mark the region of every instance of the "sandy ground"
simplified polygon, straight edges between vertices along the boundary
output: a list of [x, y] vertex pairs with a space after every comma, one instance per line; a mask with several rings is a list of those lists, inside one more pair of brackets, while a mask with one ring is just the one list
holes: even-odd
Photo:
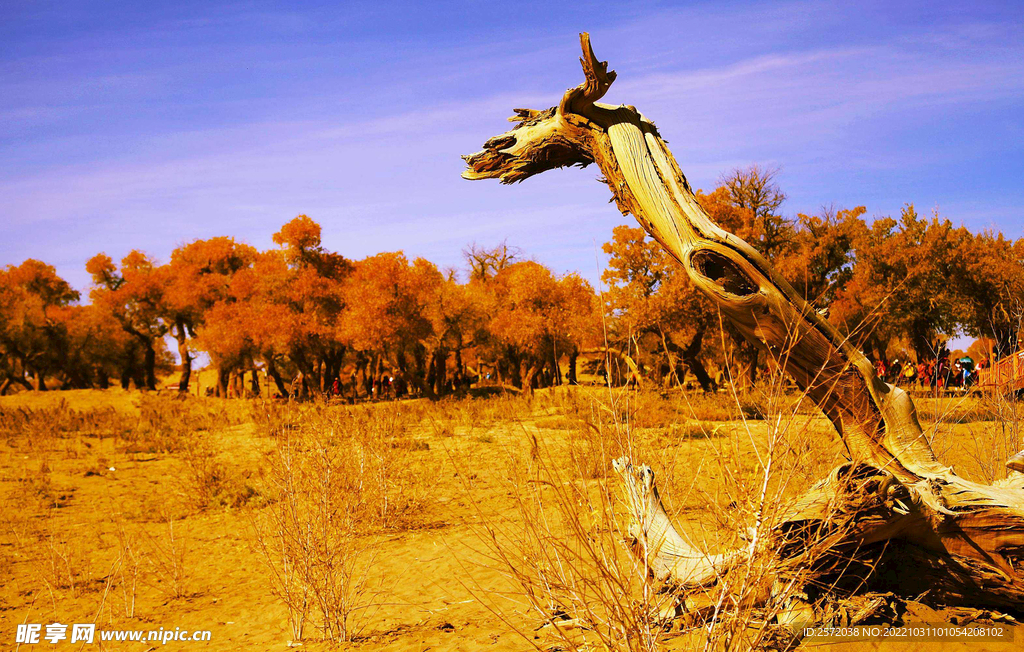
[[[254, 543], [253, 527], [260, 501], [198, 509], [190, 503], [181, 457], [128, 446], [112, 433], [88, 432], [38, 442], [28, 433], [9, 434], [0, 449], [0, 649], [19, 649], [14, 642], [18, 623], [96, 622], [101, 629], [210, 629], [211, 642], [56, 644], [25, 645], [19, 648], [139, 650], [149, 649], [284, 650], [292, 644], [285, 607], [272, 593], [265, 561]], [[539, 621], [516, 595], [503, 567], [488, 556], [481, 520], [517, 518], [508, 485], [510, 456], [523, 454], [536, 436], [544, 447], [562, 451], [570, 432], [557, 401], [541, 397], [528, 410], [505, 421], [494, 413], [476, 423], [466, 414], [439, 425], [437, 414], [409, 404], [407, 411], [423, 411], [406, 435], [417, 442], [403, 462], [415, 467], [426, 497], [406, 525], [373, 536], [379, 551], [372, 571], [384, 579], [386, 596], [367, 618], [359, 637], [341, 647], [363, 650], [523, 650], [547, 643], [531, 633]], [[712, 480], [702, 493], [676, 492], [673, 506], [688, 528], [704, 528], [716, 513], [735, 508], [735, 500], [720, 476], [751, 471], [762, 422], [719, 421], [715, 438], [678, 438], [673, 427], [652, 427], [646, 435], [650, 450], [658, 451], [667, 484], [677, 490], [692, 481], [695, 468]], [[209, 433], [216, 455], [239, 486], [260, 488], [260, 470], [273, 446], [250, 418], [238, 417], [238, 422]], [[2, 410], [47, 408], [62, 402], [77, 411], [111, 410], [138, 419], [144, 399], [140, 393], [116, 390], [25, 393], [0, 398]], [[797, 417], [805, 446], [826, 451], [813, 459], [794, 450], [789, 492], [799, 492], [835, 461], [838, 451], [823, 420], [810, 412]], [[977, 476], [991, 466], [978, 451], [977, 423], [938, 431], [935, 447]], [[126, 528], [136, 533], [147, 552], [140, 568], [133, 615], [115, 572], [118, 532]], [[1024, 633], [1018, 633], [1018, 644], [982, 643], [863, 642], [828, 645], [835, 650], [1009, 650], [1024, 647]], [[174, 528], [184, 589], [175, 598], [167, 554], [169, 526]], [[916, 622], [944, 622], [950, 615], [915, 606], [907, 619]], [[302, 649], [336, 649], [339, 644], [315, 640], [315, 629], [309, 626]], [[732, 467], [708, 464], [710, 449], [728, 449]], [[689, 649], [698, 641], [681, 637], [665, 642], [666, 649]], [[525, 637], [513, 631], [514, 626], [530, 633]], [[500, 616], [484, 604], [496, 605]]]

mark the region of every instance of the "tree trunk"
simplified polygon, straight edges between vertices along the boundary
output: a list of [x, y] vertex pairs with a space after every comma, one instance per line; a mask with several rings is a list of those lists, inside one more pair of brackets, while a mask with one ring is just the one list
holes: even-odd
[[700, 358], [705, 331], [705, 327], [700, 327], [697, 331], [687, 348], [683, 351], [682, 358], [691, 372], [695, 375], [704, 392], [712, 392], [717, 390], [717, 386], [706, 370]]
[[741, 365], [739, 372], [740, 388], [743, 392], [752, 390], [757, 381], [758, 375], [758, 364], [760, 357], [760, 351], [755, 343], [748, 341], [741, 341], [738, 348]]
[[136, 367], [133, 371], [132, 382], [134, 383], [136, 390], [143, 390], [147, 389], [145, 370], [142, 368]]
[[553, 347], [551, 360], [553, 376], [552, 379], [552, 385], [559, 386], [562, 384], [562, 377], [558, 352]]
[[462, 345], [461, 344], [455, 348], [454, 356], [455, 374], [456, 384], [460, 385], [463, 383], [466, 376], [466, 369], [462, 357]]
[[330, 351], [325, 357], [327, 365], [326, 378], [325, 384], [326, 388], [331, 388], [336, 380], [341, 385], [341, 377], [342, 365], [345, 350], [343, 348]]
[[522, 360], [520, 355], [515, 351], [510, 349], [506, 356], [506, 361], [505, 370], [509, 380], [515, 389], [523, 389], [522, 368]]
[[301, 376], [300, 383], [297, 389], [294, 385], [291, 389], [292, 393], [303, 399], [308, 398], [311, 394], [311, 389], [318, 387], [319, 383], [317, 379], [318, 368], [313, 365], [302, 350], [293, 351], [291, 357]]
[[16, 383], [22, 386], [26, 391], [32, 391], [36, 388], [23, 376], [16, 375], [8, 379], [13, 383]]
[[435, 367], [434, 374], [434, 394], [437, 396], [444, 396], [447, 392], [447, 350], [442, 346], [435, 350], [433, 359]]
[[427, 357], [425, 347], [420, 344], [414, 346], [412, 351], [413, 357], [412, 374], [411, 378], [412, 384], [416, 389], [418, 394], [423, 394], [429, 385], [426, 381], [429, 372], [427, 368]]
[[669, 367], [669, 375], [674, 381], [677, 387], [682, 386], [682, 379], [677, 372], [677, 363], [668, 339], [659, 323], [658, 330], [664, 352], [668, 361]]
[[[911, 346], [918, 360], [927, 360], [937, 357], [939, 346], [937, 342], [933, 342], [929, 336], [927, 324], [915, 323], [911, 326], [910, 333], [910, 340]], [[886, 352], [879, 342], [879, 350], [880, 357], [885, 357]]]
[[157, 383], [155, 374], [156, 356], [154, 342], [151, 340], [143, 340], [144, 353], [145, 388], [149, 390], [156, 390]]
[[186, 326], [182, 320], [176, 321], [176, 331], [174, 335], [178, 345], [179, 356], [181, 359], [181, 374], [178, 389], [179, 393], [184, 394], [188, 392], [189, 385], [192, 369], [192, 359], [187, 344], [187, 337]]
[[428, 397], [433, 398], [437, 396], [436, 388], [437, 384], [437, 369], [436, 358], [437, 352], [436, 349], [426, 356], [427, 361], [424, 381], [421, 388]]
[[752, 246], [714, 224], [698, 201], [655, 126], [632, 107], [595, 104], [616, 77], [594, 56], [585, 33], [582, 39], [585, 83], [566, 92], [559, 106], [547, 111], [518, 110], [520, 126], [486, 142], [483, 151], [468, 157], [467, 179], [499, 178], [508, 184], [551, 168], [596, 162], [623, 213], [630, 213], [681, 264], [693, 282], [751, 344], [774, 358], [832, 422], [851, 459], [822, 480], [787, 514], [745, 549], [711, 556], [694, 549], [673, 528], [661, 506], [650, 469], [621, 460], [617, 465], [632, 503], [637, 550], [656, 573], [682, 586], [701, 587], [716, 583], [749, 554], [768, 549], [775, 553], [764, 561], [778, 573], [800, 569], [809, 586], [828, 587], [838, 559], [848, 558], [853, 550], [873, 555], [874, 578], [894, 574], [927, 583], [931, 599], [950, 605], [982, 606], [1024, 612], [1024, 478], [1019, 476], [988, 486], [965, 480], [937, 461], [923, 432], [909, 394], [877, 378], [871, 361], [796, 292]]
[[272, 356], [267, 356], [267, 372], [269, 377], [273, 379], [278, 393], [280, 396], [285, 397], [288, 395], [288, 389], [275, 364]]
[[538, 371], [540, 371], [541, 365], [537, 363], [534, 363], [529, 365], [523, 377], [523, 389], [527, 392], [532, 395], [535, 387], [535, 381]]
[[223, 367], [218, 367], [217, 372], [217, 379], [216, 396], [219, 398], [228, 398], [228, 393], [230, 378], [230, 369]]
[[579, 354], [579, 350], [574, 348], [569, 358], [568, 375], [568, 385], [578, 385], [577, 374], [577, 362]]

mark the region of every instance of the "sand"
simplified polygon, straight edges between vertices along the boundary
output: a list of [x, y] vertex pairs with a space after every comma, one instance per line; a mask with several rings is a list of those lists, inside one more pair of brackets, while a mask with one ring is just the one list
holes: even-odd
[[[31, 432], [10, 434], [0, 448], [0, 649], [13, 649], [18, 623], [95, 623], [101, 629], [170, 629], [210, 630], [210, 642], [71, 644], [64, 640], [58, 649], [142, 650], [147, 649], [281, 650], [297, 645], [310, 650], [344, 649], [412, 651], [439, 650], [522, 650], [552, 643], [532, 630], [542, 623], [507, 577], [507, 568], [490, 557], [482, 523], [519, 518], [509, 486], [509, 459], [530, 454], [532, 436], [539, 436], [543, 448], [561, 456], [574, 429], [558, 399], [540, 397], [525, 411], [503, 420], [503, 407], [480, 417], [408, 401], [403, 410], [420, 415], [403, 436], [417, 444], [404, 453], [403, 463], [416, 468], [424, 497], [415, 515], [406, 515], [403, 524], [372, 535], [377, 551], [372, 572], [386, 590], [377, 606], [357, 619], [363, 627], [351, 643], [322, 642], [311, 624], [302, 642], [292, 641], [285, 606], [273, 594], [267, 565], [254, 540], [254, 520], [266, 506], [257, 498], [239, 505], [194, 506], [181, 456], [129, 446], [109, 432], [85, 432], [33, 442]], [[207, 433], [215, 456], [239, 486], [264, 487], [261, 472], [275, 445], [250, 417], [244, 402], [191, 398], [211, 404], [231, 403], [241, 416], [233, 423]], [[672, 428], [654, 427], [646, 434], [649, 445], [662, 448], [673, 488], [686, 487], [687, 473], [706, 459], [709, 447], [730, 448], [738, 472], [754, 468], [749, 459], [755, 437], [671, 439]], [[111, 409], [137, 421], [148, 399], [138, 392], [115, 389], [21, 394], [0, 398], [0, 410], [42, 409], [61, 403], [76, 411]], [[144, 549], [131, 615], [117, 556], [119, 530], [134, 531]], [[832, 644], [834, 650], [1020, 649], [1012, 643], [931, 643], [886, 641]], [[675, 509], [695, 524], [732, 504], [724, 486], [701, 495], [676, 494]], [[827, 424], [812, 412], [800, 417], [811, 441], [827, 441]], [[168, 542], [169, 527], [174, 529], [183, 589], [176, 598]], [[911, 620], [940, 622], [951, 616], [915, 604]], [[687, 649], [699, 642], [690, 637], [667, 637], [664, 649]], [[792, 479], [794, 492], [814, 480], [817, 466]], [[729, 433], [746, 428], [740, 420], [716, 424]], [[823, 469], [831, 462], [834, 451], [818, 461]], [[707, 495], [717, 496], [723, 505], [708, 505]], [[748, 426], [755, 432], [765, 424], [752, 421]]]

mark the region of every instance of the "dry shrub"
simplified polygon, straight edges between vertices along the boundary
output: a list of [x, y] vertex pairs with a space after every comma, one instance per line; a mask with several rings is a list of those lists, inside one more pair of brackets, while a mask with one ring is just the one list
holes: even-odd
[[920, 420], [928, 422], [967, 423], [982, 422], [1010, 422], [1019, 420], [1022, 415], [1021, 405], [1010, 396], [988, 392], [977, 392], [969, 394], [957, 394], [937, 396], [915, 399]]
[[[640, 390], [631, 388], [601, 389], [596, 390], [582, 387], [566, 387], [553, 390], [549, 399], [569, 421], [561, 421], [556, 417], [544, 417], [536, 421], [538, 427], [556, 429], [567, 428], [574, 419], [594, 419], [594, 401], [604, 406], [597, 418], [609, 425], [627, 425], [632, 429], [665, 428], [696, 422], [725, 422], [741, 420], [763, 420], [768, 411], [766, 393], [778, 392], [762, 382], [756, 389], [739, 396], [724, 390], [710, 394], [679, 391], [661, 391], [649, 388]], [[781, 399], [791, 405], [792, 411], [797, 410], [798, 398], [783, 394]], [[801, 404], [798, 411], [808, 413], [806, 405]], [[536, 399], [542, 402], [547, 397]]]
[[223, 463], [216, 459], [216, 452], [209, 439], [205, 434], [196, 432], [184, 441], [181, 453], [184, 470], [179, 476], [184, 482], [187, 496], [194, 507], [201, 510], [213, 505], [218, 499], [226, 493], [227, 475]]
[[219, 430], [242, 424], [252, 419], [252, 411], [247, 401], [219, 401], [186, 396], [177, 397], [143, 394], [139, 406], [139, 415], [136, 427], [124, 434], [123, 439], [126, 443], [126, 453], [172, 453], [181, 451], [191, 437], [192, 433]]
[[[38, 498], [26, 499], [35, 494], [34, 489], [26, 492], [25, 485], [17, 484], [13, 491], [0, 490], [0, 552], [5, 566], [13, 565], [14, 559], [33, 560], [38, 551], [39, 544], [41, 540], [39, 513], [46, 503], [39, 504]], [[3, 576], [5, 580], [4, 584], [10, 591], [19, 585], [19, 577], [12, 572], [6, 572]], [[0, 482], [18, 482], [18, 477], [3, 477]]]
[[0, 546], [0, 576], [7, 578], [13, 578], [13, 573], [16, 553], [7, 546]]
[[77, 410], [70, 408], [66, 401], [62, 399], [52, 407], [25, 408], [0, 408], [0, 436], [4, 437], [10, 446], [15, 447], [22, 443], [31, 451], [56, 450], [62, 443], [66, 454], [77, 456], [78, 451], [75, 445], [77, 438], [70, 440], [71, 436], [117, 437], [130, 431], [135, 422], [129, 415], [109, 407], [99, 407], [86, 410]]
[[690, 439], [716, 437], [722, 436], [727, 430], [723, 424], [718, 424], [708, 421], [699, 420], [697, 421], [688, 421], [676, 424], [671, 424], [667, 430], [667, 435], [672, 438]]
[[50, 530], [45, 536], [41, 561], [42, 579], [51, 592], [55, 589], [67, 589], [73, 597], [77, 594], [77, 581], [82, 574], [81, 563], [74, 546], [68, 539], [64, 530], [57, 531], [51, 526]]
[[19, 553], [26, 563], [29, 570], [29, 577], [45, 589], [55, 617], [60, 613], [61, 606], [66, 600], [75, 598], [91, 587], [91, 575], [87, 557], [83, 555], [81, 541], [70, 530], [66, 521], [57, 521], [53, 510], [49, 510], [43, 515], [45, 522], [28, 534], [20, 547]]
[[615, 401], [613, 405], [615, 422], [619, 423], [634, 429], [666, 427], [686, 419], [690, 416], [685, 412], [685, 408], [677, 401], [669, 400], [657, 392], [650, 390], [644, 391], [626, 391], [621, 394], [622, 400]]
[[18, 483], [17, 495], [19, 508], [34, 507], [38, 510], [46, 510], [56, 507], [63, 507], [67, 500], [67, 493], [60, 491], [52, 482], [50, 465], [44, 460], [36, 467], [21, 467], [20, 475], [15, 478]]
[[271, 505], [253, 518], [254, 542], [267, 567], [272, 591], [286, 605], [293, 639], [302, 639], [308, 622], [316, 626], [322, 638], [348, 642], [368, 626], [385, 593], [386, 578], [372, 574], [373, 563], [381, 549], [381, 530], [413, 526], [421, 515], [429, 493], [422, 465], [417, 462], [418, 449], [402, 424], [399, 404], [348, 410], [314, 406], [301, 414], [296, 428], [278, 431], [264, 490]]
[[450, 397], [437, 401], [419, 401], [419, 408], [409, 414], [409, 422], [425, 421], [433, 435], [439, 438], [449, 438], [461, 434], [472, 439], [475, 431], [493, 420], [491, 416], [493, 409], [491, 402], [495, 400], [485, 398], [474, 400], [457, 399]]
[[511, 392], [498, 392], [485, 394], [473, 399], [449, 397], [436, 401], [421, 400], [401, 403], [410, 407], [403, 409], [409, 423], [424, 422], [434, 436], [441, 438], [449, 438], [457, 435], [475, 439], [474, 433], [499, 423], [520, 423], [531, 414], [535, 401], [544, 399], [542, 394], [539, 399], [523, 394]]
[[[553, 645], [564, 650], [607, 649], [651, 650], [657, 636], [659, 607], [670, 600], [648, 588], [642, 564], [621, 544], [626, 534], [621, 528], [621, 507], [608, 473], [614, 439], [596, 426], [573, 431], [579, 436], [569, 446], [568, 459], [557, 450], [535, 440], [530, 456], [511, 453], [507, 462], [508, 491], [516, 508], [506, 516], [488, 515], [480, 533], [493, 566], [509, 578], [514, 592], [497, 595], [482, 590], [479, 597], [499, 618], [541, 650]], [[523, 609], [542, 624], [542, 641], [535, 641], [535, 623], [521, 623]], [[609, 467], [598, 469], [596, 464], [607, 456]]]
[[573, 430], [579, 426], [579, 420], [565, 416], [550, 416], [538, 418], [534, 420], [534, 426], [539, 429], [556, 430]]
[[446, 414], [428, 414], [426, 418], [429, 426], [433, 435], [438, 438], [450, 438], [456, 436], [457, 421], [450, 415]]
[[[775, 551], [759, 545], [792, 502], [838, 458], [836, 445], [822, 444], [819, 425], [800, 396], [792, 396], [777, 375], [763, 385], [758, 396], [726, 403], [727, 394], [667, 398], [653, 391], [618, 390], [584, 393], [575, 390], [561, 394], [555, 402], [578, 427], [569, 430], [567, 447], [562, 448], [535, 437], [530, 455], [512, 452], [507, 463], [508, 491], [517, 509], [503, 516], [484, 515], [481, 535], [493, 567], [503, 573], [514, 586], [512, 594], [495, 595], [478, 587], [478, 594], [500, 618], [539, 649], [648, 651], [683, 648], [742, 650], [786, 641], [790, 631], [774, 622], [799, 597], [811, 579], [796, 568], [781, 566]], [[704, 553], [743, 548], [755, 551], [715, 587], [685, 595], [679, 588], [652, 580], [644, 556], [633, 553], [636, 541], [629, 532], [630, 511], [610, 463], [619, 456], [636, 461], [649, 461], [656, 471], [659, 486], [671, 510], [682, 508], [685, 518], [673, 517], [680, 531]], [[824, 552], [841, 528], [808, 542], [804, 562]], [[535, 640], [535, 624], [521, 622], [524, 607], [542, 623], [541, 640]], [[690, 614], [679, 618], [684, 599]], [[522, 607], [507, 607], [510, 597]]]
[[183, 470], [178, 477], [183, 481], [185, 497], [192, 507], [198, 510], [204, 510], [211, 507], [242, 507], [259, 496], [259, 491], [249, 482], [250, 472], [232, 473], [231, 468], [221, 460], [211, 437], [206, 432], [196, 431], [183, 440], [180, 454]]
[[392, 406], [397, 405], [397, 409], [399, 409], [404, 419], [410, 423], [417, 423], [422, 420], [432, 404], [428, 399], [405, 399], [393, 404], [385, 403], [381, 408], [390, 410]]
[[503, 392], [485, 400], [477, 415], [485, 422], [519, 423], [531, 413], [533, 397], [528, 394], [517, 394], [509, 392]]
[[922, 400], [922, 411], [927, 421], [934, 421], [926, 431], [926, 435], [940, 460], [950, 465], [967, 478], [989, 484], [1007, 477], [1006, 460], [1024, 448], [1024, 410], [1012, 397], [993, 393], [965, 396], [938, 397]]
[[377, 528], [398, 529], [416, 526], [431, 496], [431, 470], [420, 453], [430, 448], [425, 441], [412, 438], [403, 420], [400, 403], [375, 407], [373, 411], [352, 414], [349, 428], [352, 471], [359, 480], [355, 493], [360, 496], [361, 519]]
[[608, 474], [611, 460], [615, 458], [620, 447], [614, 445], [613, 439], [608, 436], [609, 431], [599, 426], [589, 422], [585, 422], [579, 427], [571, 431], [568, 437], [569, 455], [571, 462], [571, 467], [575, 476], [585, 479], [599, 478]]
[[680, 402], [684, 405], [679, 409], [684, 416], [700, 421], [721, 422], [731, 421], [764, 420], [769, 412], [767, 395], [776, 391], [770, 386], [761, 385], [742, 395], [735, 395], [726, 389], [712, 394], [682, 394]]
[[139, 582], [144, 561], [145, 555], [138, 533], [126, 526], [124, 522], [118, 519], [116, 532], [117, 544], [116, 548], [117, 552], [116, 570], [112, 575], [117, 579], [123, 604], [124, 616], [130, 619], [135, 617]]
[[290, 430], [298, 427], [298, 423], [303, 410], [303, 405], [295, 402], [278, 400], [263, 400], [253, 404], [252, 416], [258, 434], [268, 437], [274, 437], [278, 435], [284, 430]]
[[[188, 544], [187, 533], [182, 523], [167, 515], [163, 515], [164, 526], [157, 534], [147, 533], [143, 535], [146, 549], [144, 554], [137, 550], [133, 551], [148, 562], [150, 572], [146, 574], [146, 578], [154, 583], [157, 588], [172, 598], [181, 598], [190, 595], [188, 589], [191, 577], [191, 551]], [[138, 545], [133, 540], [128, 545]]]
[[648, 442], [648, 436], [630, 421], [629, 403], [637, 401], [638, 392], [623, 392], [611, 395], [611, 404], [606, 404], [593, 396], [589, 400], [589, 412], [582, 408], [576, 410], [573, 419], [576, 427], [569, 431], [567, 439], [569, 468], [572, 477], [586, 479], [607, 478], [611, 470], [612, 460], [624, 455], [641, 456], [640, 447]]

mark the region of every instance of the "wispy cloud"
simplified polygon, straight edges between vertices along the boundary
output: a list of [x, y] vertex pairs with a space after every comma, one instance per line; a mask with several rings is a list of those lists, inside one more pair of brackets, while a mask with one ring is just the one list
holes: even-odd
[[[381, 45], [325, 40], [331, 30], [298, 9], [278, 33], [308, 35], [312, 44], [280, 46], [245, 32], [272, 28], [267, 16], [217, 14], [161, 22], [148, 37], [103, 45], [103, 55], [69, 46], [58, 65], [43, 52], [0, 61], [0, 69], [19, 72], [0, 84], [0, 118], [8, 118], [0, 130], [1, 264], [32, 256], [61, 262], [60, 271], [82, 287], [84, 260], [101, 249], [118, 256], [137, 246], [165, 260], [174, 246], [192, 238], [229, 234], [268, 247], [272, 231], [300, 211], [324, 223], [326, 244], [356, 258], [383, 249], [398, 249], [454, 265], [464, 244], [510, 239], [561, 271], [577, 268], [594, 279], [594, 244], [607, 240], [619, 216], [592, 171], [545, 174], [516, 188], [460, 180], [460, 154], [472, 152], [488, 137], [508, 127], [503, 120], [514, 106], [547, 107], [580, 78], [571, 28], [542, 24], [535, 36], [505, 35], [497, 23], [426, 49], [417, 33], [390, 34]], [[826, 203], [868, 204], [870, 213], [894, 212], [906, 200], [960, 211], [970, 226], [1012, 228], [1024, 206], [1024, 188], [999, 169], [1024, 168], [1019, 117], [1024, 109], [1024, 41], [1013, 38], [1015, 24], [979, 21], [912, 24], [898, 33], [855, 25], [827, 3], [792, 2], [767, 13], [757, 5], [695, 6], [595, 26], [597, 52], [621, 72], [608, 100], [635, 104], [658, 123], [695, 186], [709, 188], [723, 170], [757, 160], [782, 163], [791, 212], [809, 212]], [[232, 33], [232, 48], [195, 40], [218, 30]], [[965, 167], [966, 191], [944, 181]], [[66, 62], [78, 55], [91, 62], [79, 72]]]

